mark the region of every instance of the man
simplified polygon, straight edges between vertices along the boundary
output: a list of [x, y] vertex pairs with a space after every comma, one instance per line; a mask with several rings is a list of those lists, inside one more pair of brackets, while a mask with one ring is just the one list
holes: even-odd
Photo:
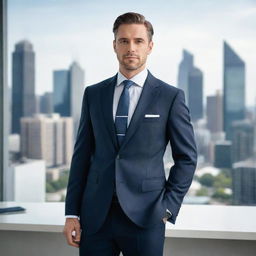
[[[197, 161], [197, 154], [193, 130], [183, 91], [156, 78], [146, 69], [146, 61], [153, 48], [153, 28], [150, 22], [146, 21], [143, 15], [136, 13], [125, 13], [117, 18], [113, 26], [114, 37], [113, 46], [119, 62], [119, 70], [116, 75], [97, 84], [87, 87], [84, 93], [80, 123], [72, 159], [66, 199], [66, 222], [64, 231], [68, 244], [79, 248], [80, 256], [110, 256], [119, 255], [120, 251], [126, 256], [161, 256], [163, 252], [166, 220], [174, 224], [184, 197], [191, 184]], [[163, 162], [163, 156], [167, 145], [170, 140], [174, 164], [170, 170], [168, 180], [166, 180]]]

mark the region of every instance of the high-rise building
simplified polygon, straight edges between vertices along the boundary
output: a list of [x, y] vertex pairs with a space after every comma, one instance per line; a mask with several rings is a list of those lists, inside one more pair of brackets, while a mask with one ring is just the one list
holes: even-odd
[[70, 105], [70, 75], [68, 70], [58, 70], [53, 72], [53, 107], [54, 113], [58, 113], [62, 116], [71, 116]]
[[78, 130], [79, 123], [81, 112], [82, 101], [84, 89], [84, 71], [77, 62], [73, 62], [70, 67], [70, 99], [71, 117], [73, 118], [74, 124], [74, 134], [75, 136]]
[[179, 65], [178, 78], [178, 84], [177, 82], [178, 87], [184, 91], [186, 99], [186, 103], [188, 104], [188, 89], [189, 83], [188, 79], [190, 70], [193, 68], [193, 55], [186, 50], [183, 50], [183, 58]]
[[245, 115], [245, 63], [231, 47], [224, 41], [224, 70], [223, 74], [224, 92], [223, 112], [224, 122], [224, 130], [226, 134], [226, 139], [232, 139], [232, 122], [236, 120], [240, 120], [244, 119]]
[[12, 55], [12, 59], [13, 63], [12, 68], [12, 121], [12, 133], [20, 133], [20, 118], [32, 116], [36, 111], [35, 86], [35, 55], [32, 44], [28, 40], [18, 42], [15, 46], [15, 50]]
[[65, 165], [69, 165], [71, 161], [72, 154], [73, 148], [73, 121], [71, 117], [60, 117], [60, 115], [56, 113], [47, 115], [45, 114], [38, 114], [33, 117], [29, 118], [21, 118], [21, 153], [22, 157], [33, 159], [42, 159], [46, 161], [46, 167]]
[[233, 122], [232, 127], [232, 161], [235, 162], [241, 161], [253, 156], [254, 152], [254, 143], [255, 137], [254, 139], [255, 133], [254, 135], [255, 130], [254, 125], [255, 125], [251, 120], [245, 119], [246, 120], [235, 121]]
[[216, 94], [217, 95], [207, 96], [206, 108], [207, 126], [207, 128], [213, 133], [218, 133], [222, 131], [223, 131], [223, 99], [221, 93], [220, 95], [220, 91], [217, 91]]
[[233, 164], [232, 173], [232, 181], [233, 199], [233, 203], [239, 205], [256, 205], [256, 159], [253, 157]]
[[53, 113], [53, 94], [50, 92], [45, 92], [44, 94], [40, 96], [40, 113], [50, 114]]
[[202, 118], [203, 118], [203, 74], [201, 70], [197, 68], [193, 67], [190, 71], [188, 75], [188, 97], [189, 107], [191, 118], [192, 121], [196, 121]]
[[232, 168], [232, 149], [232, 145], [231, 141], [220, 141], [215, 143], [214, 158], [214, 167], [219, 168]]
[[202, 118], [203, 116], [203, 75], [202, 71], [194, 66], [193, 61], [193, 55], [187, 51], [183, 49], [183, 58], [179, 66], [178, 81], [178, 87], [183, 90], [185, 94], [186, 102], [190, 110], [191, 120], [193, 121], [197, 121], [197, 120]]
[[54, 87], [53, 98], [54, 112], [58, 113], [62, 116], [69, 116], [73, 118], [74, 124], [74, 136], [76, 135], [78, 128], [81, 111], [82, 100], [84, 89], [84, 72], [77, 62], [73, 62], [68, 70], [60, 70], [54, 71]]

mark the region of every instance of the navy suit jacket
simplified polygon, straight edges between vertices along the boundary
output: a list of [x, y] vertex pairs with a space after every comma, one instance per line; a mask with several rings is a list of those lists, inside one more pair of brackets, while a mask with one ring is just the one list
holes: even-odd
[[[150, 227], [159, 222], [165, 215], [167, 209], [171, 211], [173, 215], [167, 220], [174, 224], [184, 197], [191, 184], [197, 162], [197, 152], [192, 124], [191, 125], [189, 110], [185, 103], [184, 91], [155, 78], [149, 71], [139, 100], [129, 125], [123, 143], [119, 149], [118, 145], [112, 111], [114, 90], [118, 74], [97, 84], [86, 87], [84, 92], [80, 122], [73, 153], [67, 190], [65, 209], [65, 215], [79, 215], [82, 230], [88, 233], [95, 233], [102, 225], [110, 207], [115, 183], [120, 204], [127, 216], [137, 225], [145, 228]], [[171, 168], [167, 180], [164, 169], [163, 157], [169, 140], [172, 150], [174, 164]], [[145, 114], [158, 115], [160, 117], [146, 117]]]

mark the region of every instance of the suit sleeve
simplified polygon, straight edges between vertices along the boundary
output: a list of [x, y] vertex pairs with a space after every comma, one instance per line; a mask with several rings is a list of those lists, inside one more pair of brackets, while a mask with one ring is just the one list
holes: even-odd
[[167, 208], [173, 215], [167, 220], [175, 225], [176, 218], [179, 212], [183, 199], [189, 188], [192, 182], [197, 163], [197, 150], [194, 135], [193, 127], [190, 121], [190, 117], [189, 110], [185, 103], [185, 99], [184, 90], [179, 89], [174, 99], [169, 113], [167, 129], [168, 138], [170, 141], [174, 163], [170, 170], [169, 176], [166, 183], [165, 199]]
[[80, 216], [80, 210], [81, 202], [84, 190], [91, 161], [92, 156], [94, 151], [94, 147], [95, 143], [94, 138], [90, 116], [89, 108], [88, 93], [88, 87], [86, 87], [83, 97], [81, 114], [80, 121], [73, 153], [71, 161], [70, 171], [68, 184], [67, 189], [67, 193], [65, 203], [65, 215], [75, 215]]

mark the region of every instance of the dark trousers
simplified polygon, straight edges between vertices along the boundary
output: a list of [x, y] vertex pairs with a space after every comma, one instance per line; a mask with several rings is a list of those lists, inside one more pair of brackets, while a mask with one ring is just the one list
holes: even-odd
[[83, 231], [81, 234], [79, 253], [80, 256], [119, 256], [121, 251], [124, 256], [162, 256], [165, 236], [165, 223], [160, 219], [158, 224], [151, 228], [142, 228], [133, 223], [126, 215], [123, 211], [117, 199], [114, 197], [109, 211], [105, 221], [101, 228], [95, 233], [91, 235], [83, 235]]

